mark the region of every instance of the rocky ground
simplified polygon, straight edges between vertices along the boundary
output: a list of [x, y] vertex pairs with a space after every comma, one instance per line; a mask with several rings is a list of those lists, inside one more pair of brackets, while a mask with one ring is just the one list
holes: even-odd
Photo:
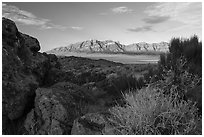
[[[105, 113], [107, 109], [112, 106], [121, 99], [121, 91], [126, 90], [131, 86], [131, 80], [134, 80], [143, 77], [143, 74], [147, 73], [147, 69], [154, 66], [148, 65], [126, 65], [104, 60], [94, 60], [72, 56], [70, 57], [58, 57], [52, 54], [40, 53], [40, 44], [37, 39], [25, 34], [19, 32], [14, 22], [6, 18], [2, 18], [2, 56], [3, 60], [2, 73], [2, 112], [3, 134], [81, 134], [85, 133], [84, 128], [82, 131], [78, 131], [81, 116], [96, 115], [100, 113]], [[97, 122], [92, 124], [100, 124], [100, 117], [99, 115]], [[140, 87], [144, 85], [141, 81], [141, 85], [133, 85], [136, 87]], [[95, 128], [93, 133], [87, 132], [91, 134], [95, 134]], [[89, 125], [92, 127], [95, 125]]]

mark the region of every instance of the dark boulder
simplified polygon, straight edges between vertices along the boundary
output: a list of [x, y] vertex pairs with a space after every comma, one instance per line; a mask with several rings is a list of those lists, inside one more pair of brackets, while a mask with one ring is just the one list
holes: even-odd
[[40, 46], [39, 41], [35, 38], [25, 34], [21, 33], [21, 35], [25, 40], [25, 46], [27, 46], [30, 50], [31, 52], [35, 53], [39, 51], [40, 50]]
[[114, 129], [115, 129], [110, 123], [108, 119], [109, 115], [108, 113], [89, 113], [75, 120], [72, 129], [71, 134], [74, 135], [113, 135], [117, 133]]
[[94, 104], [94, 99], [88, 94], [87, 90], [76, 85], [71, 83], [61, 82], [63, 83], [58, 83], [54, 85], [49, 88], [39, 88], [36, 90], [35, 107], [27, 116], [26, 120], [24, 125], [29, 134], [56, 134], [60, 135], [65, 134], [70, 134], [72, 125], [74, 120], [75, 119], [89, 112], [89, 104]]
[[40, 48], [39, 42], [34, 38], [19, 32], [14, 22], [6, 18], [2, 18], [2, 119], [3, 129], [2, 127], [3, 134], [19, 134], [17, 128], [21, 128], [15, 125], [18, 124], [19, 119], [23, 119], [30, 110], [32, 109], [35, 96], [35, 91], [39, 86], [43, 86], [46, 80], [50, 80], [45, 78], [47, 73], [54, 68], [59, 69], [60, 67], [57, 62], [57, 57], [52, 55], [46, 55], [38, 52]]
[[28, 49], [24, 46], [25, 41], [18, 31], [18, 30], [14, 22], [3, 17], [2, 22], [2, 33], [3, 37], [2, 42], [2, 105], [3, 119], [2, 117], [3, 123], [3, 134], [14, 134], [9, 127], [13, 127], [7, 123], [12, 123], [12, 119], [13, 120], [20, 118], [23, 115], [26, 104], [30, 103], [28, 99], [30, 97], [34, 96], [35, 92], [34, 93], [36, 87], [37, 88], [39, 83], [36, 81], [36, 77], [30, 74], [32, 73], [27, 73], [24, 71], [27, 63], [26, 60], [29, 60], [30, 58], [29, 52], [25, 52], [24, 56], [24, 60], [20, 55], [19, 53], [23, 51], [28, 51]]

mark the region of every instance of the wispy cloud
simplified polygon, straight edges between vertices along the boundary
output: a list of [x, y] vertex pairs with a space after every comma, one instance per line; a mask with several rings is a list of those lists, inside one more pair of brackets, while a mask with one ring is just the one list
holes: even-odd
[[73, 26], [69, 28], [72, 28], [70, 29], [77, 30], [82, 30], [83, 28], [84, 27]]
[[116, 14], [130, 13], [134, 12], [133, 11], [133, 10], [127, 7], [123, 6], [119, 7], [116, 7], [111, 9], [112, 12]]
[[126, 30], [133, 32], [140, 32], [153, 31], [152, 26], [147, 25], [143, 26], [134, 28], [129, 28]]
[[22, 10], [15, 6], [5, 4], [4, 2], [2, 5], [2, 16], [10, 19], [16, 22], [26, 25], [30, 25], [39, 26], [41, 30], [42, 29], [57, 29], [64, 30], [68, 28], [65, 26], [54, 24], [48, 19], [40, 18], [36, 16], [30, 12], [23, 10]]
[[[148, 16], [144, 21], [147, 23], [157, 23], [163, 22], [169, 20], [178, 21], [186, 25], [195, 26], [200, 25], [201, 27], [202, 21], [202, 3], [200, 2], [190, 2], [192, 3], [184, 2], [164, 2], [162, 3], [156, 3], [146, 9], [145, 12]], [[157, 22], [155, 18], [153, 17], [158, 17], [156, 18], [160, 20]]]
[[170, 17], [168, 16], [149, 16], [151, 17], [144, 18], [143, 21], [150, 24], [156, 24], [164, 22], [170, 19]]

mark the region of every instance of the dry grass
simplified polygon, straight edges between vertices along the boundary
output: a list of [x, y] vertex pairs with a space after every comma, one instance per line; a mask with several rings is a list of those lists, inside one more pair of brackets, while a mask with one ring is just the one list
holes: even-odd
[[165, 135], [174, 135], [197, 134], [195, 131], [197, 125], [196, 122], [198, 118], [196, 113], [197, 109], [194, 104], [188, 101], [179, 100], [176, 94], [171, 94], [167, 96], [160, 93], [163, 93], [158, 89], [147, 88], [139, 90], [136, 94], [136, 92], [131, 92], [124, 95], [124, 97], [126, 104], [124, 107], [119, 105], [114, 107], [109, 112], [113, 115], [109, 119], [109, 121], [114, 128], [112, 130], [117, 134], [128, 135], [132, 134], [141, 135], [156, 135], [160, 134]]

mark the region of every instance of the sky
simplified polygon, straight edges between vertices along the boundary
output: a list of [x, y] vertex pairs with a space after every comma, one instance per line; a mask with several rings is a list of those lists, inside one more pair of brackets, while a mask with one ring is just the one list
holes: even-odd
[[139, 42], [146, 42], [151, 43], [164, 41], [169, 42], [174, 37], [182, 37], [187, 38], [197, 34], [201, 41], [202, 35], [202, 2], [160, 2], [155, 3], [149, 2], [120, 2], [122, 3], [114, 2], [43, 2], [2, 2], [2, 16], [13, 20], [16, 24], [20, 32], [27, 34], [36, 38], [39, 40], [42, 52], [58, 47], [63, 47], [69, 44], [92, 39], [103, 40], [113, 40], [118, 41], [123, 44], [129, 44]]

